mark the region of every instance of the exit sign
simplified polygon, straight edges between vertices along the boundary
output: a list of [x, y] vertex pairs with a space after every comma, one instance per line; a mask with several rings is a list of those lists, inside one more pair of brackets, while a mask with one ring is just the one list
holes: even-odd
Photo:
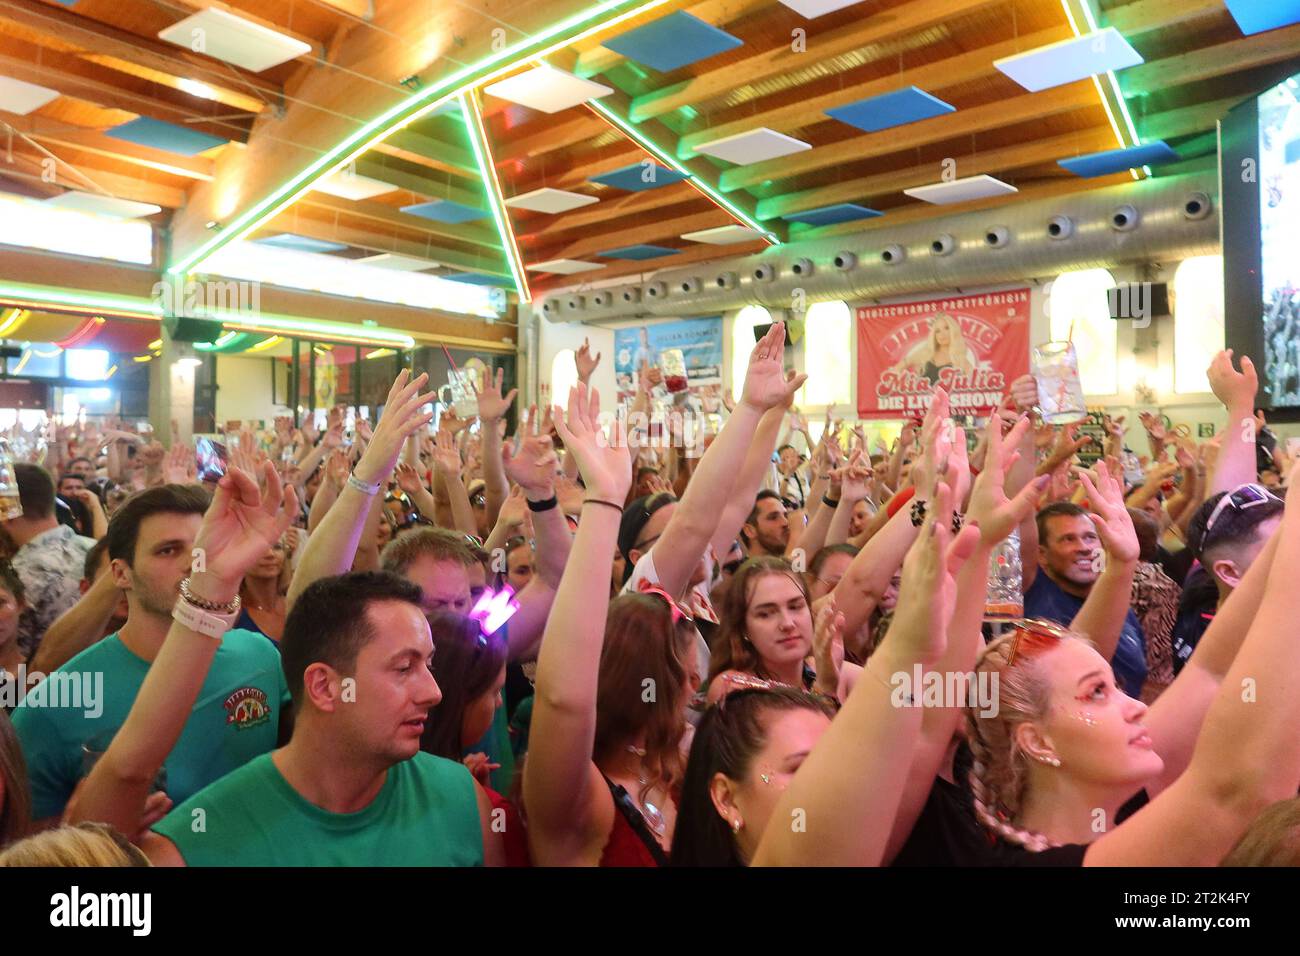
[[1201, 438], [1213, 437], [1215, 433], [1215, 427], [1213, 423], [1198, 423], [1198, 437]]

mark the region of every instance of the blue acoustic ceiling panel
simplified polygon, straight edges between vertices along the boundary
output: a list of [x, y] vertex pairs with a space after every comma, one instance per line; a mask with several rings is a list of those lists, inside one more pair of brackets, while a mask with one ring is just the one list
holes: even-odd
[[688, 178], [687, 174], [656, 164], [644, 165], [640, 161], [610, 172], [591, 177], [588, 181], [615, 188], [632, 191], [641, 191], [656, 188], [678, 182]]
[[218, 146], [225, 145], [228, 141], [184, 127], [146, 117], [138, 118], [106, 131], [105, 135], [116, 139], [181, 155], [193, 156]]
[[508, 278], [476, 273], [452, 273], [443, 275], [439, 278], [480, 286], [513, 286], [513, 281]]
[[348, 248], [345, 244], [317, 239], [290, 233], [284, 233], [255, 240], [254, 241], [261, 244], [300, 251], [322, 253], [339, 251]]
[[598, 257], [603, 258], [637, 260], [651, 259], [676, 254], [680, 251], [678, 249], [648, 244], [638, 244], [597, 253]]
[[912, 86], [907, 88], [865, 99], [825, 111], [828, 116], [868, 132], [874, 132], [953, 112], [956, 108], [942, 100]]
[[1300, 22], [1300, 0], [1225, 0], [1226, 7], [1237, 23], [1243, 34], [1250, 35], [1275, 29]]
[[743, 45], [742, 40], [687, 13], [678, 11], [601, 42], [603, 46], [630, 59], [662, 72], [667, 72]]
[[841, 203], [790, 214], [781, 217], [787, 221], [802, 223], [813, 226], [825, 226], [844, 222], [881, 216], [881, 212], [852, 203]]
[[401, 211], [408, 214], [444, 223], [453, 224], [483, 219], [489, 216], [489, 212], [449, 200], [441, 199], [401, 207]]
[[1090, 178], [1141, 167], [1145, 165], [1159, 165], [1180, 160], [1179, 155], [1162, 140], [1150, 143], [1131, 147], [1100, 152], [1058, 161], [1058, 165], [1077, 175]]
[[994, 67], [1030, 92], [1036, 92], [1108, 72], [1121, 70], [1144, 62], [1143, 58], [1113, 26], [1107, 28], [1003, 58], [994, 61]]

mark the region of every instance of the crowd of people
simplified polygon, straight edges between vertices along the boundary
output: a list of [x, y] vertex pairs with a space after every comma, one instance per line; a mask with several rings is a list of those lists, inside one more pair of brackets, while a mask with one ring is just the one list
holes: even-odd
[[[1021, 377], [986, 421], [954, 420], [942, 387], [891, 447], [869, 444], [861, 426], [827, 419], [816, 438], [792, 402], [805, 376], [785, 370], [785, 327], [777, 322], [753, 347], [742, 389], [697, 442], [656, 440], [641, 418], [605, 405], [590, 382], [600, 357], [578, 350], [578, 382], [561, 407], [528, 410], [508, 437], [516, 397], [498, 372], [478, 388], [475, 418], [438, 410], [424, 374], [400, 372], [374, 425], [332, 409], [320, 432], [279, 416], [265, 432], [231, 423], [223, 474], [197, 471], [195, 452], [175, 430], [169, 447], [111, 421], [12, 436], [29, 458], [12, 465], [23, 513], [0, 522], [0, 864], [5, 865], [1161, 866], [1300, 863], [1299, 659], [1287, 624], [1300, 616], [1300, 501], [1286, 496], [1295, 468], [1256, 410], [1258, 383], [1251, 359], [1218, 353], [1208, 375], [1229, 427], [1200, 443], [1144, 412], [1139, 431], [1107, 417], [1102, 449], [1072, 426], [1041, 425], [1034, 377]], [[991, 565], [1019, 558], [1024, 616], [1005, 624], [985, 621]], [[643, 369], [631, 411], [653, 408], [654, 370]]]

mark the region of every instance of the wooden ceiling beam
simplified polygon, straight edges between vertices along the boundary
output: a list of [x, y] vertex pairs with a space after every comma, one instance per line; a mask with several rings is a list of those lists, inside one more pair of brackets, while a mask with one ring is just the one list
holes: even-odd
[[517, 239], [521, 245], [551, 241], [562, 235], [579, 230], [584, 230], [613, 219], [626, 218], [632, 220], [664, 207], [709, 202], [694, 188], [683, 181], [651, 190], [631, 193], [609, 190], [600, 193], [600, 202], [541, 220], [527, 220], [516, 222]]
[[300, 200], [300, 204], [325, 210], [336, 215], [369, 220], [416, 233], [435, 236], [485, 248], [498, 249], [501, 241], [494, 228], [472, 222], [456, 224], [439, 222], [402, 212], [398, 209], [379, 203], [344, 199], [320, 192], [310, 192]]
[[631, 281], [641, 281], [659, 271], [676, 268], [716, 259], [753, 254], [768, 248], [766, 242], [756, 241], [722, 247], [702, 245], [665, 258], [646, 261], [615, 261], [601, 269], [569, 276], [557, 276], [543, 279], [542, 274], [532, 273], [529, 284], [535, 301], [561, 290], [576, 288], [588, 282], [604, 282], [610, 279], [637, 276]]
[[[135, 178], [77, 162], [73, 167], [116, 198], [158, 205], [166, 209], [175, 209], [185, 205], [186, 193], [182, 189]], [[20, 152], [16, 143], [11, 164], [5, 163], [2, 167], [16, 177], [48, 182], [46, 157], [37, 153]], [[53, 181], [64, 189], [97, 194], [98, 190], [84, 180], [71, 173], [63, 165], [56, 165]]]
[[299, 209], [300, 204], [271, 220], [248, 238], [255, 238], [287, 231], [321, 240], [338, 242], [377, 253], [392, 253], [427, 259], [465, 271], [473, 271], [506, 278], [510, 275], [501, 254], [489, 255], [437, 245], [431, 242], [421, 242], [341, 224], [336, 220], [319, 219], [310, 208]]
[[249, 135], [243, 126], [227, 121], [201, 119], [215, 114], [213, 108], [228, 109], [202, 100], [205, 108], [189, 108], [173, 101], [123, 89], [119, 84], [100, 77], [102, 69], [74, 55], [58, 53], [37, 46], [38, 53], [23, 58], [0, 54], [0, 74], [56, 90], [61, 94], [101, 106], [150, 117], [228, 140], [243, 141]]
[[[935, 183], [941, 174], [940, 164], [932, 162], [847, 180], [829, 185], [759, 200], [758, 207], [759, 218], [768, 219], [843, 202], [870, 203], [872, 197], [898, 193], [905, 189]], [[1113, 131], [1107, 126], [968, 155], [954, 156], [956, 176], [960, 177], [987, 174], [1050, 163], [1060, 159], [1117, 147]]]
[[928, 28], [951, 22], [963, 16], [1005, 4], [1005, 0], [946, 0], [942, 4], [930, 0], [913, 1], [872, 15], [838, 29], [815, 35], [809, 51], [797, 52], [787, 43], [754, 54], [741, 61], [717, 68], [637, 97], [633, 100], [631, 116], [637, 122], [673, 111], [678, 108], [722, 96], [735, 89], [738, 82], [752, 85], [806, 68], [811, 55], [822, 63], [848, 53], [872, 57], [871, 46], [913, 35]]
[[210, 59], [151, 37], [146, 37], [102, 23], [64, 8], [32, 0], [0, 0], [0, 19], [18, 24], [35, 33], [56, 40], [62, 45], [72, 44], [84, 50], [83, 58], [126, 72], [133, 66], [178, 78], [187, 78], [202, 82], [213, 90], [220, 102], [241, 109], [260, 111], [265, 99], [274, 104], [282, 103], [283, 93], [279, 86], [251, 72], [224, 63], [216, 64]]
[[1127, 98], [1169, 89], [1173, 87], [1241, 72], [1252, 68], [1300, 58], [1300, 23], [1265, 33], [1239, 38], [1211, 46], [1201, 47], [1182, 54], [1153, 61], [1127, 69], [1118, 74], [1121, 88]]
[[1101, 12], [1100, 21], [1103, 26], [1113, 26], [1127, 39], [1132, 40], [1145, 34], [1173, 27], [1184, 26], [1195, 21], [1226, 14], [1222, 0], [1138, 0]]
[[64, 123], [34, 114], [21, 116], [0, 111], [0, 122], [10, 125], [15, 131], [47, 146], [69, 148], [192, 180], [210, 181], [213, 177], [214, 161], [200, 156], [188, 157], [115, 139], [95, 130]]
[[431, 199], [447, 199], [461, 204], [478, 208], [485, 208], [485, 198], [480, 188], [462, 186], [460, 179], [453, 181], [449, 178], [439, 179], [398, 168], [389, 161], [389, 156], [372, 152], [356, 160], [355, 171], [357, 175], [376, 179]]
[[1013, 124], [1088, 108], [1101, 108], [1094, 85], [1091, 81], [1080, 81], [1063, 86], [1003, 99], [899, 127], [847, 138], [836, 143], [791, 155], [727, 170], [721, 176], [721, 189], [729, 192], [838, 166], [874, 156], [886, 155], [932, 143], [1001, 128]]
[[[614, 247], [620, 248], [640, 244], [652, 244], [668, 240], [678, 241], [683, 233], [723, 226], [734, 223], [735, 219], [719, 207], [710, 208], [670, 219], [639, 223], [630, 228], [583, 238], [564, 245], [529, 249], [526, 260], [533, 262], [565, 258], [580, 259]], [[725, 254], [726, 248], [714, 245], [709, 247], [719, 254]]]

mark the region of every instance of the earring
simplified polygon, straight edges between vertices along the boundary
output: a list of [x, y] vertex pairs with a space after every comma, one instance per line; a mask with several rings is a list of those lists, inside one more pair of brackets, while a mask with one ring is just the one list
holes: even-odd
[[765, 772], [760, 774], [760, 778], [765, 785], [771, 785], [771, 780], [770, 775]]
[[737, 833], [743, 828], [743, 820], [739, 818], [733, 818], [731, 821], [731, 827], [733, 832]]
[[1045, 757], [1038, 758], [1042, 763], [1056, 767], [1060, 767], [1061, 763], [1059, 757], [1053, 756]]

